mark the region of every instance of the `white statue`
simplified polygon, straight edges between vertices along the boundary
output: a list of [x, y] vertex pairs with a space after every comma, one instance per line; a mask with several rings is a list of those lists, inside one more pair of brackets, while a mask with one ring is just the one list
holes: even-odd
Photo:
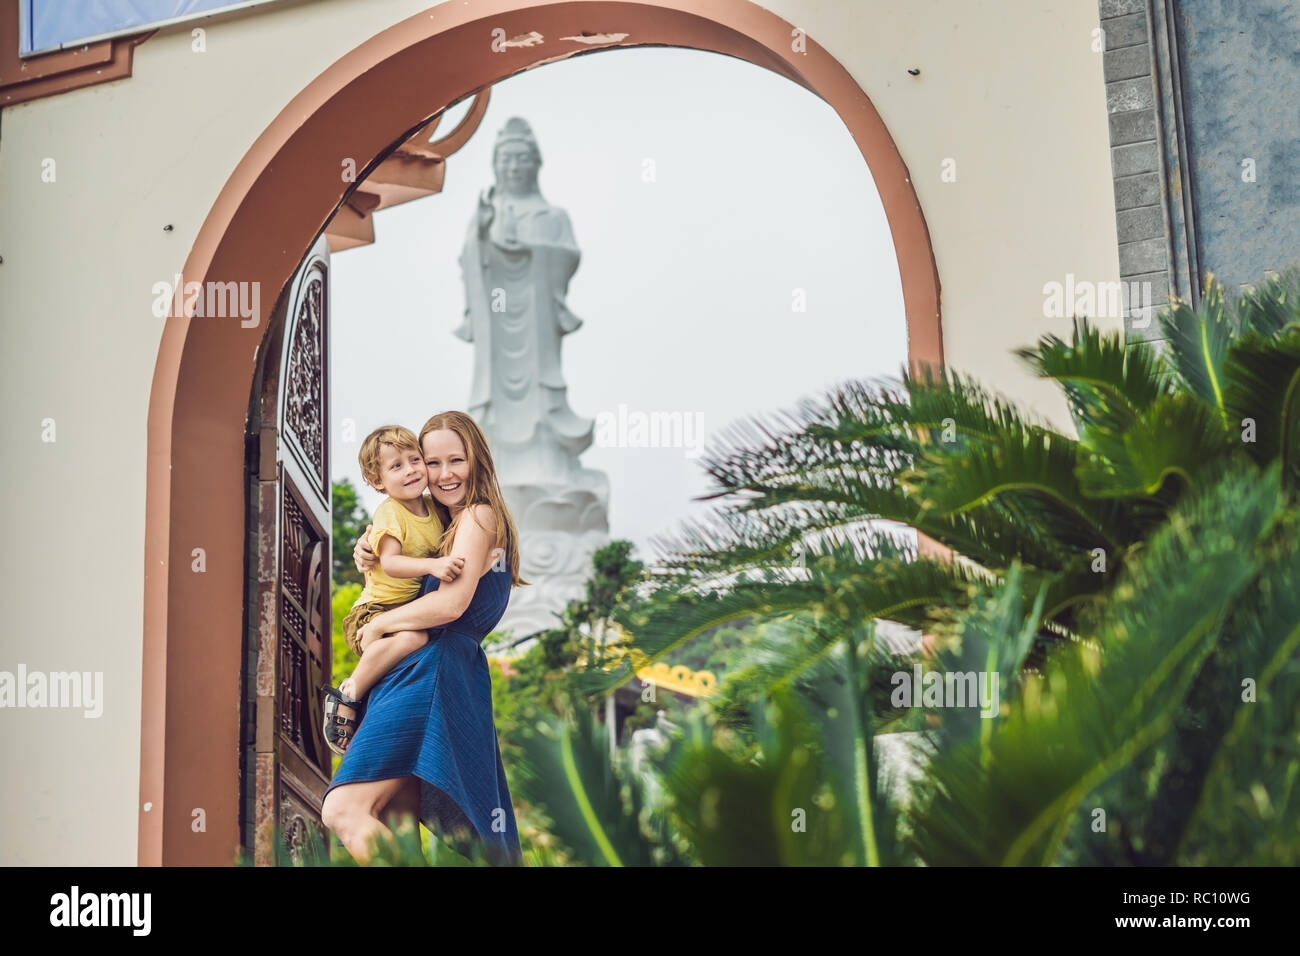
[[577, 465], [577, 455], [592, 444], [593, 421], [577, 417], [568, 406], [560, 353], [562, 337], [583, 324], [566, 306], [567, 286], [581, 259], [567, 212], [546, 202], [536, 181], [542, 158], [526, 121], [512, 117], [498, 136], [493, 159], [497, 184], [480, 193], [477, 217], [471, 224], [460, 259], [467, 288], [466, 318], [454, 334], [477, 345], [469, 411], [488, 436], [499, 473], [510, 482], [569, 479]]
[[561, 366], [561, 339], [583, 325], [566, 304], [568, 286], [581, 258], [567, 212], [547, 202], [539, 190], [540, 151], [528, 123], [517, 117], [509, 119], [496, 138], [493, 160], [496, 184], [480, 193], [477, 212], [468, 229], [460, 259], [466, 290], [465, 319], [454, 333], [476, 347], [469, 411], [486, 435], [503, 488], [521, 533], [521, 572], [534, 586], [517, 590], [499, 627], [521, 636], [555, 626], [567, 599], [583, 597], [592, 552], [608, 540], [608, 481], [603, 473], [581, 467], [577, 456], [592, 444], [594, 421], [576, 416], [569, 406]]

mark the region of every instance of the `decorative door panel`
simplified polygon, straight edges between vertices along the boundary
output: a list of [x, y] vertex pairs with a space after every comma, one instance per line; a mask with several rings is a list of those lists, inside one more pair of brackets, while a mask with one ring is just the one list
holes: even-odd
[[331, 681], [330, 518], [328, 418], [328, 250], [323, 238], [307, 257], [277, 309], [263, 349], [249, 417], [250, 521], [248, 631], [245, 678], [241, 821], [243, 845], [259, 866], [276, 862], [275, 833], [295, 852], [310, 840], [326, 846], [320, 819], [321, 800], [332, 773], [332, 755], [323, 738], [320, 685]]

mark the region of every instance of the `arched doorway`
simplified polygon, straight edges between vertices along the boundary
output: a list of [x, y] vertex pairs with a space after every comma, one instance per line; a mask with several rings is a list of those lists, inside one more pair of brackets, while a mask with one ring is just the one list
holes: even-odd
[[[772, 70], [816, 93], [837, 111], [866, 159], [890, 223], [900, 268], [912, 366], [942, 364], [938, 276], [925, 222], [905, 166], [886, 128], [863, 91], [829, 53], [774, 14], [745, 0], [714, 0], [706, 6], [681, 0], [501, 0], [472, 9], [446, 3], [395, 25], [347, 54], [296, 96], [246, 154], [211, 209], [183, 270], [186, 283], [252, 283], [265, 307], [256, 324], [229, 318], [171, 316], [163, 332], [149, 411], [139, 864], [228, 864], [239, 842], [240, 678], [248, 533], [245, 475], [247, 406], [272, 309], [324, 228], [355, 184], [339, 172], [351, 160], [360, 178], [447, 105], [511, 75], [565, 57], [625, 46], [679, 46], [736, 56]], [[190, 556], [203, 548], [202, 572]]]

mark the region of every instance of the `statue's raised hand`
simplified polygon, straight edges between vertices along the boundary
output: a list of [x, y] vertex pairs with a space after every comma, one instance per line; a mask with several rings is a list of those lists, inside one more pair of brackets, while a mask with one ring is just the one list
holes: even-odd
[[486, 238], [495, 214], [495, 210], [492, 198], [492, 186], [480, 191], [477, 214], [478, 229], [480, 237]]

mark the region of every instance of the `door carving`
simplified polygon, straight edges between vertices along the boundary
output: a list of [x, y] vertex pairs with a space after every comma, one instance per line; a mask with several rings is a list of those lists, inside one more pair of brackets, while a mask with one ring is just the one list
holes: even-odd
[[330, 516], [328, 385], [328, 249], [323, 238], [313, 247], [278, 306], [261, 352], [250, 409], [248, 437], [249, 513], [249, 575], [241, 784], [241, 841], [257, 866], [274, 864], [276, 834], [294, 854], [311, 841], [327, 847], [320, 819], [321, 802], [332, 773], [332, 755], [323, 737], [320, 684], [331, 681]]

